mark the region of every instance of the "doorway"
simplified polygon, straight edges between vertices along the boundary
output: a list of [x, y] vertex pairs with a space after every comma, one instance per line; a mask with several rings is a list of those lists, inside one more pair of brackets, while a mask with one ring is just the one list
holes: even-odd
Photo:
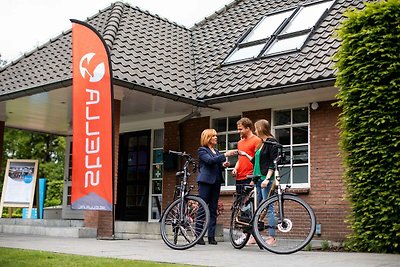
[[151, 130], [147, 130], [143, 131], [133, 132], [120, 135], [120, 144], [119, 151], [120, 155], [119, 164], [119, 172], [117, 189], [116, 219], [124, 221], [148, 221], [148, 209], [149, 187], [150, 177], [149, 173], [150, 169]]

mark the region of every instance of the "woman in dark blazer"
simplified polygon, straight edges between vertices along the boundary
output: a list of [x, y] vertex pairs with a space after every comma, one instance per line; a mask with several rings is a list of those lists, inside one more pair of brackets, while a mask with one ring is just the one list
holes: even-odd
[[[199, 188], [199, 195], [208, 205], [210, 212], [210, 221], [208, 229], [208, 240], [209, 244], [216, 245], [215, 234], [217, 215], [218, 199], [219, 199], [221, 183], [223, 181], [222, 170], [230, 165], [226, 160], [226, 157], [234, 155], [237, 151], [228, 151], [223, 154], [220, 153], [215, 147], [217, 143], [217, 132], [213, 129], [207, 129], [202, 132], [200, 142], [202, 146], [198, 149], [199, 167], [199, 173], [197, 177], [197, 180]], [[198, 244], [204, 245], [205, 243], [203, 239], [200, 239]]]

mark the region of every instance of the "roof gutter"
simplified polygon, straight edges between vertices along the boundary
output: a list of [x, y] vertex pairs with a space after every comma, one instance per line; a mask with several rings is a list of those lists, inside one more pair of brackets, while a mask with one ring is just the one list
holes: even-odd
[[29, 96], [41, 93], [47, 92], [64, 87], [67, 87], [72, 85], [72, 78], [60, 81], [45, 85], [36, 87], [23, 89], [16, 92], [0, 95], [0, 102], [7, 100], [12, 100], [17, 98]]
[[217, 110], [221, 110], [220, 109], [215, 107], [211, 107], [202, 100], [199, 100], [192, 98], [181, 96], [165, 92], [155, 88], [150, 88], [127, 82], [120, 80], [115, 80], [115, 81], [114, 85], [118, 85], [127, 88], [139, 91], [145, 93], [150, 94], [154, 96], [158, 96], [164, 98], [170, 99], [174, 101], [180, 102], [192, 105], [196, 107], [208, 108]]
[[315, 81], [311, 81], [294, 84], [265, 88], [259, 88], [255, 90], [250, 92], [246, 92], [238, 93], [234, 95], [230, 96], [224, 95], [226, 96], [219, 96], [215, 97], [205, 98], [202, 100], [208, 105], [230, 102], [248, 99], [253, 98], [257, 98], [265, 96], [270, 96], [279, 94], [283, 94], [310, 89], [317, 89], [323, 87], [332, 86], [335, 84], [336, 78], [332, 77], [333, 78], [328, 78]]

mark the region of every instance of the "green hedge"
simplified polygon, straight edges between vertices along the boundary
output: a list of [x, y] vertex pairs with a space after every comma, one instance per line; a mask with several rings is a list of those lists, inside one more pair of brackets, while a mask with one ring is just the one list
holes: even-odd
[[338, 104], [342, 109], [342, 113], [340, 117], [341, 135], [341, 146], [344, 153], [347, 194], [352, 206], [352, 211], [350, 222], [353, 232], [345, 244], [349, 249], [357, 251], [382, 252], [400, 252], [400, 90], [400, 0], [389, 0], [380, 2], [368, 3], [364, 9], [349, 11], [345, 14], [346, 18], [338, 31], [338, 35], [343, 43], [335, 57], [337, 70]]

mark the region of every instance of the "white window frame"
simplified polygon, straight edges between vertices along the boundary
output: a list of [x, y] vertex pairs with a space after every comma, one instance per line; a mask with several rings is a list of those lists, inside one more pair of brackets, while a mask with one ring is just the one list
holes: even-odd
[[[262, 57], [267, 57], [279, 54], [289, 53], [300, 50], [304, 45], [312, 31], [330, 9], [336, 0], [318, 0], [311, 3], [308, 3], [276, 12], [270, 13], [264, 16], [255, 26], [244, 33], [236, 44], [234, 48], [224, 60], [223, 64], [234, 64], [240, 62], [252, 60]], [[298, 28], [299, 22], [303, 15], [308, 15], [310, 9], [319, 9], [314, 7], [318, 5], [326, 8], [321, 8], [321, 13], [319, 17], [311, 18], [314, 23], [309, 23]], [[274, 28], [273, 30], [266, 28], [264, 24], [272, 24]], [[264, 35], [259, 32], [264, 29], [269, 29]], [[292, 31], [287, 31], [292, 28]]]
[[[275, 133], [277, 129], [291, 128], [290, 135], [290, 144], [282, 146], [285, 148], [290, 148], [290, 155], [286, 154], [287, 160], [290, 160], [290, 164], [286, 164], [285, 167], [290, 167], [290, 183], [287, 184], [292, 186], [290, 188], [310, 188], [310, 109], [308, 105], [302, 105], [300, 106], [282, 108], [271, 109], [271, 118], [272, 132], [276, 137]], [[308, 161], [307, 163], [301, 163], [293, 164], [293, 147], [305, 146], [306, 144], [308, 149], [307, 153]], [[307, 125], [307, 132], [308, 130], [307, 136], [308, 142], [299, 144], [293, 144], [293, 127], [303, 127]], [[307, 166], [307, 170], [308, 174], [307, 181], [306, 183], [293, 183], [293, 168], [298, 166]], [[284, 111], [289, 109], [291, 112], [290, 124], [280, 125], [276, 126], [275, 123], [276, 119], [275, 116], [275, 112], [280, 111]], [[308, 121], [301, 123], [293, 123], [293, 110], [302, 108], [306, 108], [307, 110]], [[285, 187], [286, 184], [284, 180], [280, 180]], [[284, 175], [285, 171], [281, 170], [281, 175]]]
[[[151, 150], [150, 161], [151, 159], [150, 166], [150, 177], [149, 194], [148, 221], [158, 221], [160, 218], [152, 218], [153, 198], [154, 197], [158, 197], [162, 200], [162, 185], [161, 188], [161, 194], [153, 194], [153, 181], [156, 180], [160, 180], [163, 185], [164, 180], [164, 176], [165, 170], [164, 172], [163, 160], [159, 163], [154, 163], [154, 152], [155, 150], [159, 150], [163, 151], [164, 143], [164, 136], [163, 136], [162, 141], [163, 139], [163, 146], [161, 147], [154, 147], [155, 135], [155, 131], [159, 130], [163, 130], [163, 134], [165, 136], [165, 132], [163, 128], [159, 128], [155, 129], [152, 129], [151, 134]], [[161, 179], [154, 177], [153, 178], [154, 169], [156, 165], [161, 165], [162, 171], [162, 175]], [[161, 215], [162, 209], [159, 215], [161, 217]]]
[[[223, 131], [219, 132], [216, 128], [218, 137], [224, 135], [225, 137], [226, 146], [225, 147], [229, 150], [234, 149], [234, 148], [229, 149], [228, 144], [228, 136], [234, 134], [238, 135], [239, 136], [237, 129], [236, 121], [235, 124], [235, 130], [232, 130], [228, 131], [229, 125], [228, 126], [229, 118], [232, 118], [237, 117], [237, 121], [238, 120], [243, 116], [241, 115], [225, 115], [227, 116], [216, 117], [210, 118], [210, 124], [213, 129], [213, 121], [216, 120], [225, 119], [227, 123], [227, 131]], [[230, 172], [231, 173], [234, 167], [234, 165], [230, 159], [231, 165], [231, 166], [227, 168], [225, 168], [224, 173], [224, 177], [225, 177], [224, 181], [224, 185], [221, 186], [221, 190], [224, 191], [230, 190], [234, 190], [236, 189], [236, 185], [227, 185], [227, 181], [226, 177], [228, 177], [228, 173]], [[228, 150], [221, 150], [218, 149], [220, 153], [224, 153]]]

